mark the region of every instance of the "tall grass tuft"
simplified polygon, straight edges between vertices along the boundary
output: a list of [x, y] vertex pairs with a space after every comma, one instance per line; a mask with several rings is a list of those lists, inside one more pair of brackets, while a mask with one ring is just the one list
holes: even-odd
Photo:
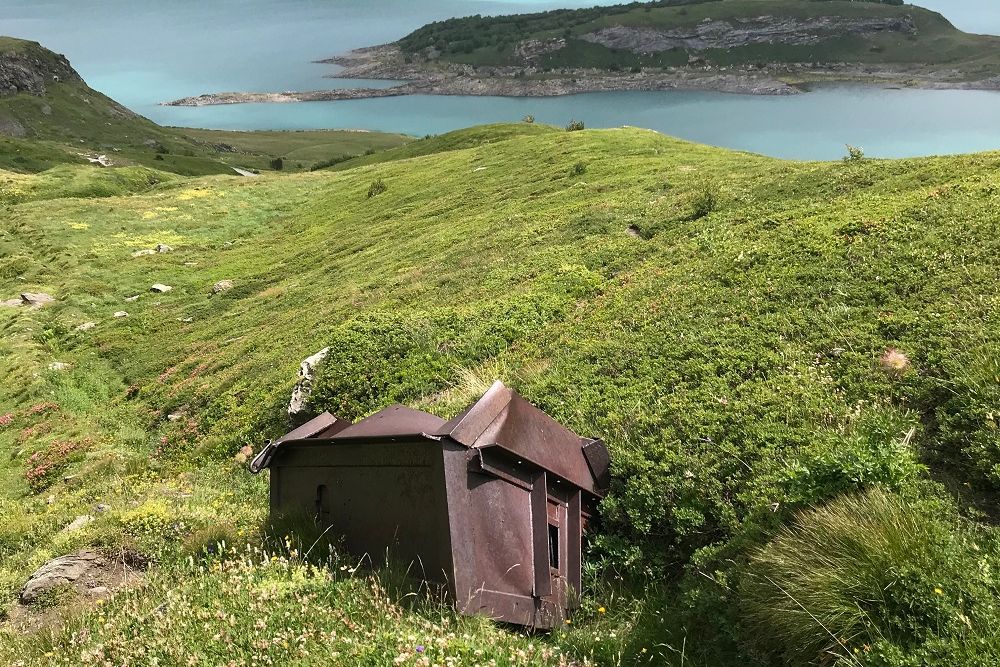
[[827, 505], [801, 513], [792, 525], [781, 530], [771, 542], [752, 555], [742, 587], [742, 613], [750, 637], [760, 650], [790, 665], [823, 664], [868, 664], [868, 653], [889, 648], [913, 652], [926, 643], [922, 628], [937, 628], [938, 636], [950, 634], [950, 624], [960, 636], [973, 627], [975, 599], [988, 600], [989, 594], [964, 574], [976, 570], [973, 552], [947, 524], [898, 497], [878, 488], [866, 492], [842, 496]]

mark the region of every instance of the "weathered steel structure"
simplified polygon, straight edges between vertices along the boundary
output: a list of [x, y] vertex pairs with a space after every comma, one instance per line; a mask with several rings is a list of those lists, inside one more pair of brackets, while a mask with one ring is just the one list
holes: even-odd
[[370, 557], [377, 565], [388, 558], [443, 586], [462, 613], [486, 615], [495, 619], [545, 629], [558, 624], [575, 605], [581, 586], [581, 541], [584, 529], [609, 484], [609, 455], [602, 441], [579, 437], [498, 381], [484, 396], [450, 422], [397, 404], [352, 425], [326, 412], [264, 448], [251, 464], [253, 473], [270, 468], [270, 507], [273, 515], [309, 514], [319, 526], [344, 537], [346, 547], [353, 555]]

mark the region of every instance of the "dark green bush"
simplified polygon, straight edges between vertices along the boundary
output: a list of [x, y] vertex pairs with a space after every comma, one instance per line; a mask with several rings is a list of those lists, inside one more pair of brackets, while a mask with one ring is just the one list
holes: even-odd
[[387, 191], [388, 187], [383, 179], [379, 178], [371, 183], [367, 193], [367, 198], [371, 199]]
[[571, 120], [566, 127], [566, 130], [570, 132], [577, 131], [581, 131], [585, 129], [585, 125], [583, 121], [575, 120]]

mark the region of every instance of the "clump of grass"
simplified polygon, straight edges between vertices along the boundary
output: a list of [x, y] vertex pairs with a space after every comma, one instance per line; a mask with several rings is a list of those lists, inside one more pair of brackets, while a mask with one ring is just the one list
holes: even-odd
[[930, 650], [923, 644], [964, 637], [979, 630], [973, 619], [993, 618], [991, 588], [977, 579], [974, 554], [977, 548], [920, 502], [916, 504], [876, 487], [863, 493], [845, 495], [820, 507], [800, 513], [792, 525], [781, 529], [773, 540], [752, 556], [741, 592], [741, 608], [751, 640], [765, 653], [792, 665], [831, 663], [850, 665], [866, 664], [869, 653], [915, 653]]
[[581, 176], [586, 173], [587, 169], [586, 163], [579, 161], [571, 168], [570, 173], [571, 176]]
[[388, 187], [383, 179], [379, 178], [372, 182], [369, 187], [367, 194], [367, 198], [370, 199], [375, 197], [387, 191]]
[[717, 198], [713, 190], [705, 189], [696, 194], [692, 202], [692, 207], [691, 220], [697, 220], [703, 218], [712, 213], [717, 208]]
[[571, 120], [566, 127], [567, 132], [581, 131], [585, 129], [585, 125], [583, 121], [575, 120]]

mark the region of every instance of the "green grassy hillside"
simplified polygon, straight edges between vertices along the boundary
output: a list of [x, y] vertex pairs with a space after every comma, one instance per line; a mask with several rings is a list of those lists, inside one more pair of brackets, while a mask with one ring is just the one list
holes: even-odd
[[[970, 665], [1000, 661], [995, 490], [1000, 484], [1000, 356], [996, 200], [1000, 187], [999, 154], [898, 161], [787, 162], [696, 145], [637, 129], [570, 132], [539, 126], [477, 128], [411, 144], [393, 159], [334, 172], [190, 179], [139, 170], [111, 184], [93, 181], [107, 173], [74, 166], [33, 176], [6, 175], [23, 195], [5, 200], [0, 238], [0, 300], [25, 291], [48, 291], [57, 302], [39, 310], [0, 307], [0, 592], [13, 620], [0, 630], [0, 659], [27, 664], [265, 664], [674, 665]], [[332, 355], [318, 382], [316, 406], [355, 419], [396, 400], [449, 417], [498, 377], [578, 432], [603, 435], [613, 454], [615, 482], [588, 545], [587, 596], [580, 614], [552, 636], [528, 636], [455, 615], [385, 573], [369, 574], [336, 554], [316, 553], [266, 520], [266, 478], [248, 475], [245, 457], [285, 428], [285, 409], [300, 360], [328, 345]], [[69, 591], [44, 603], [71, 616], [60, 631], [23, 634], [16, 594], [30, 572], [47, 560], [87, 545], [150, 560], [147, 584], [95, 606]], [[85, 513], [96, 518], [76, 531], [63, 528]], [[160, 242], [173, 252], [132, 257]], [[233, 280], [232, 290], [210, 294], [220, 280]], [[165, 295], [148, 291], [155, 282], [173, 286]]]
[[[616, 69], [681, 66], [696, 56], [703, 64], [744, 67], [767, 63], [843, 63], [960, 68], [966, 78], [973, 80], [995, 75], [1000, 69], [997, 51], [1000, 38], [962, 33], [938, 13], [903, 3], [836, 0], [669, 0], [665, 2], [638, 3], [510, 16], [457, 18], [426, 25], [398, 42], [404, 51], [415, 56], [432, 49], [441, 60], [478, 65], [531, 65], [546, 70], [573, 67], [592, 67]], [[711, 46], [715, 33], [709, 33], [709, 43], [701, 47], [658, 49], [624, 46], [616, 47], [593, 42], [588, 36], [609, 28], [636, 28], [651, 32], [697, 35], [704, 24], [725, 25], [729, 32], [764, 18], [771, 22], [767, 36], [753, 43], [728, 47]], [[815, 27], [807, 31], [815, 38], [799, 43], [782, 41], [789, 24], [819, 18], [849, 20], [895, 19], [912, 21], [913, 30], [882, 29], [865, 34], [855, 33], [841, 26]], [[544, 43], [558, 39], [565, 41], [527, 56], [522, 47], [531, 41]]]
[[35, 43], [0, 36], [0, 81], [19, 92], [0, 96], [0, 169], [25, 173], [39, 172], [59, 164], [88, 164], [87, 157], [106, 155], [115, 166], [143, 166], [185, 175], [233, 174], [233, 168], [274, 170], [276, 158], [282, 158], [281, 169], [303, 171], [330, 160], [356, 156], [405, 143], [409, 139], [401, 135], [344, 131], [283, 132], [257, 133], [164, 128], [136, 114], [86, 85], [65, 59]]

